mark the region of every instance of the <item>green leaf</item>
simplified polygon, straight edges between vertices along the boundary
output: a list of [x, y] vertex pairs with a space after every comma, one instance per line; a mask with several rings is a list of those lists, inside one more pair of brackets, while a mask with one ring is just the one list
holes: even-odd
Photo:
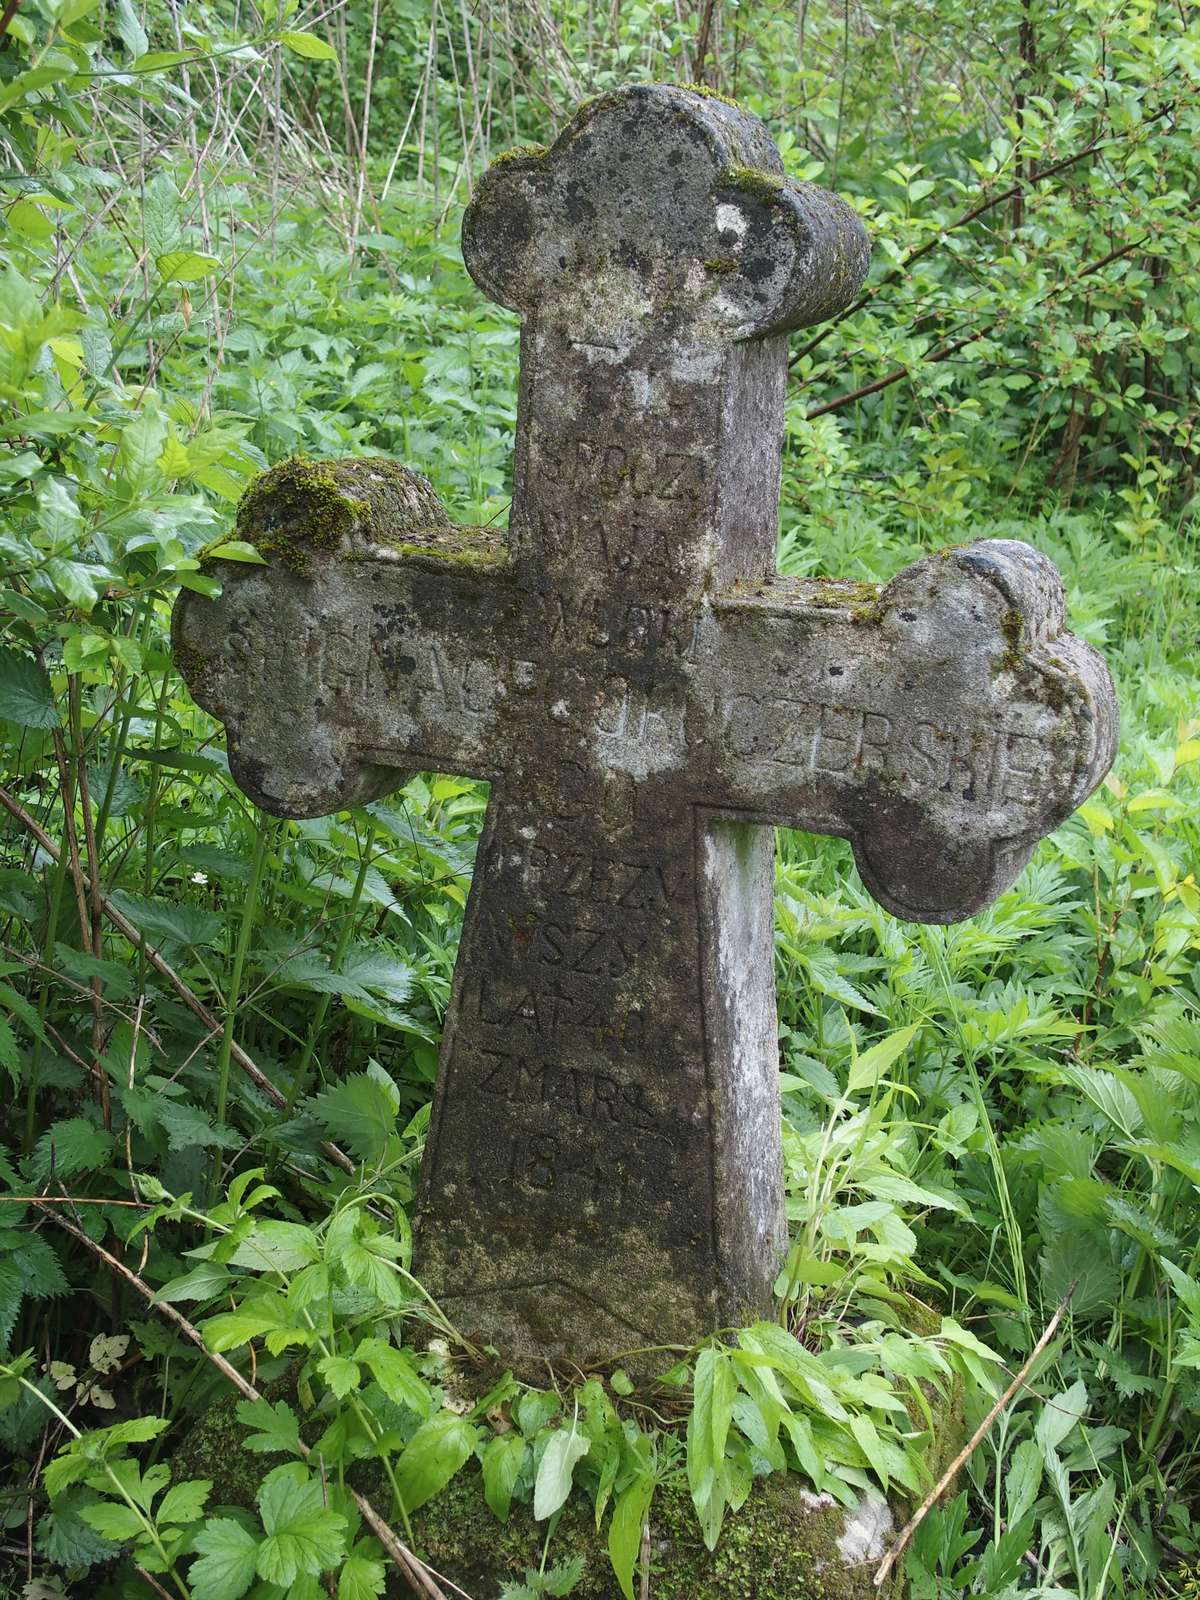
[[633, 1585], [633, 1576], [640, 1552], [643, 1532], [655, 1485], [653, 1476], [647, 1473], [638, 1476], [626, 1487], [615, 1503], [608, 1537], [608, 1551], [611, 1563], [625, 1600], [636, 1600]]
[[446, 1485], [474, 1452], [478, 1432], [464, 1419], [448, 1411], [440, 1411], [422, 1423], [407, 1445], [396, 1469], [396, 1476], [402, 1502], [409, 1513], [416, 1510]]
[[322, 61], [337, 61], [336, 50], [326, 41], [309, 33], [297, 31], [284, 33], [280, 37], [280, 42], [290, 50], [304, 58]]
[[284, 1453], [299, 1456], [303, 1453], [300, 1438], [298, 1420], [288, 1404], [283, 1401], [273, 1403], [260, 1399], [252, 1402], [242, 1401], [235, 1406], [235, 1415], [245, 1426], [260, 1430], [249, 1435], [243, 1442], [244, 1449], [258, 1453]]
[[1200, 1327], [1200, 1284], [1165, 1257], [1160, 1257], [1160, 1264], [1186, 1308], [1193, 1323]]
[[693, 1388], [693, 1410], [689, 1421], [687, 1457], [689, 1484], [697, 1504], [707, 1498], [713, 1478], [723, 1460], [737, 1387], [735, 1374], [729, 1357], [712, 1346], [706, 1346], [697, 1358]]
[[485, 1499], [493, 1513], [502, 1523], [508, 1520], [513, 1491], [526, 1455], [526, 1442], [519, 1432], [512, 1430], [491, 1439], [484, 1452], [482, 1466]]
[[85, 1568], [97, 1563], [111, 1560], [118, 1552], [119, 1546], [102, 1537], [83, 1517], [83, 1511], [96, 1501], [94, 1492], [81, 1486], [67, 1489], [56, 1497], [48, 1512], [38, 1521], [36, 1547], [51, 1563], [66, 1568]]
[[60, 717], [50, 680], [44, 668], [33, 658], [14, 649], [0, 647], [0, 717], [24, 727], [48, 730], [59, 725]]
[[188, 1583], [194, 1600], [240, 1600], [255, 1577], [259, 1541], [238, 1523], [229, 1518], [218, 1518], [207, 1523], [192, 1539], [192, 1547], [202, 1557], [189, 1568]]
[[337, 1600], [371, 1600], [383, 1594], [386, 1586], [386, 1570], [383, 1562], [353, 1553], [344, 1562], [338, 1579]]
[[105, 1538], [116, 1543], [127, 1543], [146, 1533], [145, 1521], [137, 1512], [128, 1506], [107, 1501], [101, 1501], [84, 1508], [81, 1514], [84, 1520]]
[[589, 1452], [591, 1441], [578, 1431], [574, 1420], [570, 1429], [562, 1428], [552, 1433], [543, 1452], [537, 1471], [534, 1488], [534, 1515], [536, 1520], [543, 1520], [553, 1515], [565, 1502], [572, 1486], [574, 1466]]
[[182, 1482], [169, 1488], [156, 1508], [155, 1517], [159, 1527], [170, 1523], [185, 1524], [193, 1522], [201, 1516], [212, 1486], [211, 1480], [195, 1479]]
[[217, 915], [186, 903], [141, 895], [124, 890], [114, 890], [110, 898], [117, 907], [139, 931], [152, 941], [172, 940], [188, 945], [202, 946], [213, 943], [221, 933], [223, 923]]
[[171, 1280], [156, 1292], [154, 1298], [156, 1302], [170, 1302], [190, 1300], [210, 1300], [223, 1293], [232, 1277], [223, 1266], [212, 1262], [206, 1262], [180, 1277]]
[[347, 1146], [354, 1155], [366, 1161], [376, 1161], [382, 1155], [395, 1128], [397, 1108], [385, 1087], [366, 1072], [352, 1074], [311, 1102], [311, 1112], [331, 1139]]
[[113, 1136], [83, 1117], [75, 1117], [53, 1123], [40, 1138], [28, 1162], [28, 1171], [34, 1181], [40, 1183], [53, 1173], [60, 1178], [97, 1170], [106, 1164], [112, 1152]]
[[221, 270], [222, 264], [218, 257], [199, 252], [186, 250], [172, 250], [156, 256], [156, 267], [160, 276], [165, 283], [175, 282], [182, 283], [196, 282]]
[[243, 540], [230, 539], [223, 541], [206, 553], [206, 559], [216, 559], [247, 563], [267, 565], [267, 561], [251, 543]]
[[1086, 1413], [1088, 1401], [1087, 1389], [1082, 1381], [1077, 1381], [1069, 1389], [1045, 1403], [1034, 1430], [1034, 1436], [1045, 1457], [1050, 1452], [1056, 1451]]
[[390, 1401], [406, 1406], [422, 1417], [428, 1416], [433, 1400], [432, 1390], [416, 1372], [407, 1354], [380, 1339], [372, 1337], [362, 1340], [354, 1353], [354, 1361], [365, 1364]]
[[361, 1382], [361, 1371], [356, 1362], [346, 1357], [333, 1355], [323, 1359], [318, 1364], [316, 1370], [336, 1398], [340, 1399], [357, 1390]]
[[346, 1518], [324, 1506], [322, 1483], [299, 1461], [278, 1466], [264, 1480], [256, 1496], [267, 1537], [257, 1548], [256, 1573], [266, 1581], [288, 1587], [303, 1574], [316, 1575], [340, 1561], [344, 1551]]
[[923, 1024], [919, 1023], [894, 1032], [859, 1054], [853, 1062], [848, 1077], [846, 1093], [852, 1096], [872, 1087], [883, 1074], [907, 1049]]

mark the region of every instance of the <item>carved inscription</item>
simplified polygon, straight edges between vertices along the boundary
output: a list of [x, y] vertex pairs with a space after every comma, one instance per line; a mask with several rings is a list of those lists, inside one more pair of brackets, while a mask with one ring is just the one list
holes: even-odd
[[478, 1086], [481, 1092], [516, 1106], [543, 1107], [605, 1128], [614, 1125], [644, 1130], [654, 1129], [658, 1121], [648, 1106], [643, 1084], [632, 1080], [620, 1081], [606, 1071], [567, 1065], [558, 1059], [541, 1058], [497, 1049], [480, 1050], [482, 1071]]
[[657, 860], [628, 860], [589, 852], [556, 852], [541, 845], [517, 843], [512, 848], [509, 858], [519, 863], [525, 884], [536, 892], [614, 906], [626, 911], [664, 910], [684, 894], [686, 874], [682, 868], [672, 869]]
[[565, 488], [586, 490], [612, 500], [619, 496], [635, 500], [696, 502], [707, 493], [710, 471], [705, 457], [650, 441], [628, 446], [614, 443], [597, 444], [578, 436], [560, 439], [541, 436], [537, 448], [537, 465], [540, 478]]
[[798, 769], [805, 775], [855, 778], [874, 773], [892, 774], [917, 791], [940, 792], [984, 806], [1010, 804], [1022, 807], [1037, 805], [1049, 758], [1043, 741], [1034, 736], [981, 723], [966, 728], [884, 714], [869, 709], [782, 696], [739, 693], [723, 697], [719, 717], [726, 748], [734, 755]]
[[545, 1041], [561, 1040], [590, 1043], [599, 1048], [614, 1047], [624, 1053], [639, 1052], [647, 1043], [646, 1019], [641, 1011], [623, 1009], [613, 1001], [611, 993], [588, 983], [568, 985], [551, 979], [535, 989], [502, 981], [486, 975], [481, 978], [479, 992], [479, 1019], [485, 1026], [497, 1028], [510, 1035], [515, 1028], [524, 1028]]

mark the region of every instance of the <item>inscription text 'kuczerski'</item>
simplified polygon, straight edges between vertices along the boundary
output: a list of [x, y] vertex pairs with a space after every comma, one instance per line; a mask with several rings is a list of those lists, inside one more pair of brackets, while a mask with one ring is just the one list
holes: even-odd
[[197, 699], [226, 723], [232, 774], [256, 803], [281, 816], [312, 817], [381, 798], [417, 769], [466, 773], [492, 784], [447, 1016], [415, 1225], [417, 1271], [460, 1328], [542, 1379], [547, 1359], [584, 1367], [639, 1347], [687, 1344], [767, 1308], [784, 1243], [773, 976], [772, 824], [844, 835], [869, 892], [901, 918], [949, 922], [977, 911], [1010, 884], [1040, 838], [1086, 798], [1110, 764], [1117, 727], [1111, 685], [1099, 657], [1065, 630], [1061, 581], [1050, 563], [1026, 544], [987, 539], [920, 560], [883, 587], [780, 576], [775, 562], [788, 332], [834, 315], [853, 299], [867, 266], [864, 231], [836, 197], [789, 178], [763, 124], [726, 101], [690, 89], [636, 85], [587, 102], [548, 151], [517, 154], [491, 167], [465, 213], [463, 256], [481, 289], [522, 316], [521, 376], [509, 528], [458, 528], [420, 475], [379, 459], [284, 463], [254, 484], [239, 508], [237, 538], [257, 544], [267, 565], [208, 559], [223, 584], [219, 599], [183, 594], [174, 616], [177, 658]]

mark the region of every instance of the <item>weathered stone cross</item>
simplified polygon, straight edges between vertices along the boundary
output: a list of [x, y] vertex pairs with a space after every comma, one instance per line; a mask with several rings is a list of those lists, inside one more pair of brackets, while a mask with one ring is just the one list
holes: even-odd
[[255, 802], [278, 815], [313, 816], [383, 795], [416, 768], [470, 774], [493, 784], [449, 1007], [419, 1205], [417, 1268], [461, 1328], [492, 1340], [509, 1359], [556, 1357], [584, 1364], [645, 1344], [685, 1343], [764, 1308], [783, 1250], [772, 913], [772, 823], [846, 836], [870, 893], [901, 918], [951, 922], [980, 908], [1012, 882], [1038, 839], [1087, 797], [1114, 755], [1116, 703], [1101, 659], [1064, 629], [1062, 587], [1053, 566], [1025, 544], [984, 540], [919, 561], [885, 587], [779, 577], [775, 563], [788, 330], [827, 318], [849, 302], [864, 275], [868, 243], [852, 212], [828, 193], [788, 180], [764, 126], [727, 102], [691, 90], [638, 86], [585, 104], [550, 150], [513, 153], [489, 170], [464, 220], [464, 259], [486, 294], [523, 315], [520, 405], [509, 533], [454, 527], [424, 480], [391, 462], [290, 463], [261, 479], [242, 502], [237, 537], [254, 540], [269, 566], [221, 564], [221, 598], [182, 597], [176, 617], [177, 658], [198, 700], [227, 723], [232, 773]]

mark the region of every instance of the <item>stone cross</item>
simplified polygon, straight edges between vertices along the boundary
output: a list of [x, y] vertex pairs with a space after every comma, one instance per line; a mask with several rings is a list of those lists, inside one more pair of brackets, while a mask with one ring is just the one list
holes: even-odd
[[486, 778], [492, 789], [454, 979], [418, 1204], [416, 1268], [458, 1326], [494, 1344], [508, 1361], [600, 1362], [645, 1345], [684, 1344], [764, 1311], [784, 1251], [772, 914], [772, 824], [845, 836], [871, 895], [903, 919], [950, 922], [976, 912], [1012, 882], [1037, 841], [1091, 793], [1113, 759], [1117, 713], [1102, 660], [1064, 629], [1063, 589], [1053, 565], [1024, 543], [985, 539], [920, 560], [886, 586], [779, 576], [775, 564], [788, 331], [831, 316], [851, 300], [866, 270], [867, 239], [852, 211], [828, 193], [789, 179], [762, 123], [728, 102], [699, 90], [630, 87], [584, 104], [551, 148], [513, 152], [487, 172], [464, 218], [463, 256], [485, 294], [522, 315], [521, 376], [511, 519], [507, 533], [454, 526], [423, 478], [383, 459], [284, 464], [253, 485], [240, 508], [237, 537], [255, 543], [267, 566], [220, 562], [221, 598], [182, 597], [176, 613], [176, 655], [197, 699], [227, 724], [232, 774], [255, 802], [280, 816], [315, 816], [383, 795], [416, 769]]

